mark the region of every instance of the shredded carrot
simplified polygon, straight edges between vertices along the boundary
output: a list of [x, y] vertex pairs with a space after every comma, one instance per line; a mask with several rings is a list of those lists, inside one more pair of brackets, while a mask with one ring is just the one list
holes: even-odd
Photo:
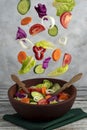
[[25, 25], [29, 24], [32, 20], [32, 18], [30, 17], [26, 17], [21, 20], [21, 25]]
[[42, 94], [45, 95], [46, 93], [46, 87], [44, 85], [42, 88]]
[[53, 96], [50, 95], [45, 96], [46, 99], [48, 99]]
[[21, 102], [25, 103], [29, 103], [30, 101], [30, 99], [25, 97], [26, 98], [21, 98]]
[[23, 62], [26, 58], [27, 57], [26, 53], [27, 52], [21, 51], [19, 52], [17, 57], [19, 62], [22, 64]]
[[54, 61], [56, 61], [60, 59], [62, 51], [61, 53], [61, 49], [57, 48], [59, 49], [55, 49], [52, 54], [52, 57]]

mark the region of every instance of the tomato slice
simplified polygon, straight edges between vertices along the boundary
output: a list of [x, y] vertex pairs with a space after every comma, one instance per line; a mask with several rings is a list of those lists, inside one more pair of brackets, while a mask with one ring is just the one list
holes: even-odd
[[40, 101], [39, 99], [38, 105], [41, 105], [48, 104], [47, 100], [45, 99], [41, 99]]
[[71, 54], [67, 53], [65, 53], [63, 59], [62, 67], [63, 66], [67, 65], [65, 64], [70, 64], [71, 62], [71, 58], [72, 60]]
[[61, 25], [65, 28], [67, 28], [70, 21], [72, 17], [72, 16], [71, 12], [64, 12], [60, 17], [60, 21]]
[[35, 24], [31, 26], [29, 30], [30, 35], [35, 35], [45, 30], [45, 27], [43, 25], [39, 24]]

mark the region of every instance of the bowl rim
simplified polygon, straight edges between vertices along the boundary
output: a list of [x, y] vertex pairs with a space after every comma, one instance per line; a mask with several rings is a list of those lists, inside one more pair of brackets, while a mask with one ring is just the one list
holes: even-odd
[[[12, 88], [16, 87], [17, 84], [16, 83], [12, 85], [8, 90], [8, 97], [14, 101], [15, 102], [22, 105], [22, 104], [27, 106], [31, 106], [38, 107], [36, 106], [41, 107], [42, 107], [46, 106], [44, 107], [48, 106], [52, 106], [56, 105], [54, 106], [58, 105], [65, 104], [71, 100], [75, 97], [76, 97], [77, 91], [76, 87], [72, 84], [71, 86], [74, 92], [75, 93], [71, 96], [69, 96], [71, 97], [67, 99], [67, 100], [53, 104], [39, 104], [41, 105], [33, 104], [29, 104], [21, 102], [20, 101], [15, 99], [14, 97], [10, 95], [10, 90], [11, 92]], [[62, 81], [66, 83], [67, 81], [61, 79], [49, 78], [34, 78], [32, 79], [22, 80], [23, 83], [24, 81], [24, 83], [29, 80], [35, 80], [38, 79], [36, 80], [41, 79], [49, 79]]]

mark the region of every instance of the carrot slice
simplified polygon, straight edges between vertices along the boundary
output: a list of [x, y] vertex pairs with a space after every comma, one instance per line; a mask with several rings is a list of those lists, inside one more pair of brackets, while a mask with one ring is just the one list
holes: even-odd
[[25, 103], [29, 103], [30, 101], [30, 99], [28, 98], [21, 98], [21, 102]]
[[32, 20], [32, 18], [30, 17], [26, 17], [21, 20], [21, 25], [25, 25], [29, 24]]
[[44, 98], [48, 99], [52, 97], [51, 95], [48, 95]]
[[54, 61], [56, 61], [60, 59], [62, 51], [61, 53], [61, 50], [58, 48], [54, 50], [52, 54], [52, 57]]
[[26, 53], [27, 52], [21, 51], [19, 52], [17, 57], [19, 62], [22, 64], [23, 62], [26, 58], [27, 57]]
[[42, 94], [45, 95], [46, 93], [46, 87], [44, 85], [42, 88]]

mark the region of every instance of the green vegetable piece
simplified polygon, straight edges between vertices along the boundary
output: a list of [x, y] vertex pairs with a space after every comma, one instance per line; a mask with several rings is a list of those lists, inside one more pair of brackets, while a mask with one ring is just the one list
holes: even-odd
[[54, 0], [53, 3], [54, 8], [55, 7], [57, 11], [56, 10], [56, 15], [59, 16], [63, 14], [64, 12], [68, 12], [72, 11], [75, 5], [75, 0]]
[[46, 41], [47, 40], [43, 40], [38, 42], [37, 43], [36, 41], [35, 46], [40, 47], [42, 47], [46, 49], [54, 49], [56, 46], [50, 42]]
[[17, 9], [20, 14], [25, 15], [29, 10], [31, 5], [31, 1], [29, 0], [20, 0], [17, 6]]
[[36, 87], [38, 88], [42, 88], [44, 85], [46, 88], [47, 89], [53, 86], [53, 83], [50, 81], [46, 79], [47, 80], [43, 80], [43, 83], [37, 84]]
[[65, 73], [65, 71], [66, 73], [69, 67], [67, 63], [64, 67], [62, 66], [57, 68], [48, 74], [48, 76], [53, 76], [51, 77], [59, 76]]
[[32, 96], [34, 101], [37, 102], [45, 97], [40, 93], [36, 91], [32, 91], [34, 92], [31, 92], [31, 96]]
[[47, 89], [48, 89], [53, 86], [53, 83], [52, 82], [48, 80], [44, 80], [43, 83], [46, 88]]
[[55, 83], [52, 87], [51, 89], [55, 91], [53, 92], [55, 92], [61, 88], [61, 86], [57, 83]]
[[35, 104], [36, 106], [37, 103], [33, 101], [34, 102], [30, 102], [30, 104]]
[[51, 36], [56, 36], [58, 33], [58, 28], [55, 24], [54, 27], [48, 29], [48, 34]]
[[49, 104], [55, 104], [59, 102], [55, 100], [52, 101], [51, 100]]
[[33, 66], [35, 66], [36, 62], [34, 58], [32, 56], [28, 56], [26, 59], [25, 61], [24, 59], [24, 61], [21, 68], [18, 73], [20, 74], [24, 74], [30, 71]]
[[38, 85], [37, 83], [36, 88], [42, 88], [43, 87], [43, 83], [39, 84]]
[[45, 70], [42, 66], [42, 64], [38, 64], [40, 65], [36, 65], [34, 68], [34, 72], [37, 74], [41, 74], [45, 72]]

